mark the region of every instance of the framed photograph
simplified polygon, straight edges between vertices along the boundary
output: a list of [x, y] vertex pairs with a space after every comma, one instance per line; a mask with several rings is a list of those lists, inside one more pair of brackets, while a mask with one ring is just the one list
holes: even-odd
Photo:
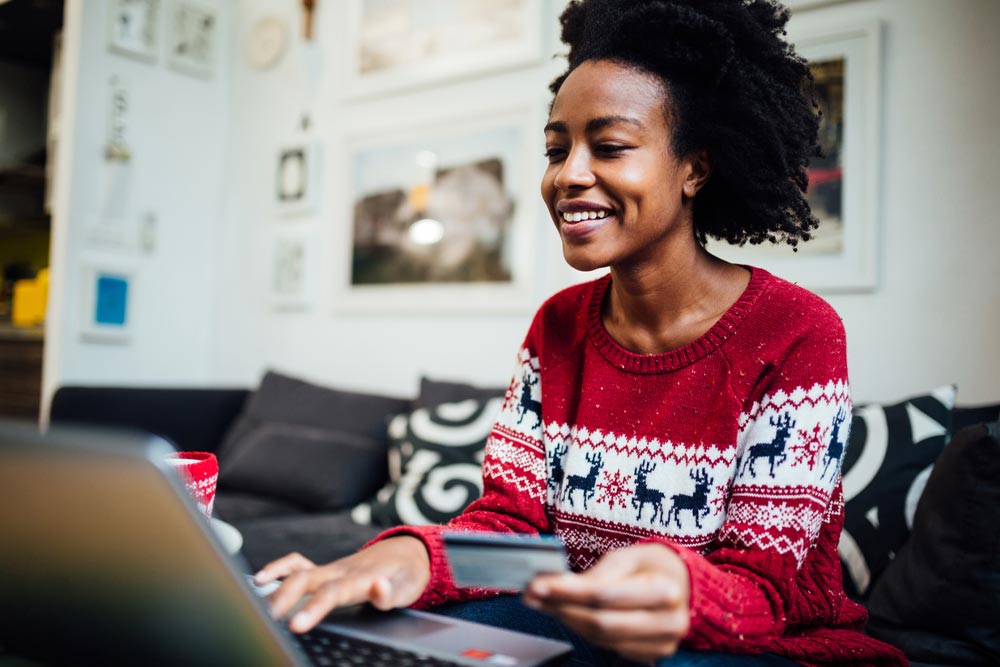
[[83, 270], [83, 279], [81, 283], [83, 291], [81, 302], [83, 309], [81, 316], [81, 339], [92, 342], [126, 343], [131, 339], [131, 319], [130, 305], [133, 300], [133, 273], [131, 269], [100, 264], [85, 264]]
[[155, 62], [157, 58], [159, 23], [160, 0], [111, 0], [109, 4], [109, 48], [114, 52], [149, 62]]
[[278, 212], [285, 216], [301, 216], [315, 213], [318, 206], [321, 186], [321, 166], [322, 144], [314, 141], [299, 140], [288, 142], [277, 151], [275, 173], [275, 201]]
[[808, 169], [809, 183], [807, 199], [820, 224], [810, 241], [799, 244], [797, 253], [786, 245], [763, 245], [735, 247], [714, 240], [708, 245], [711, 251], [731, 261], [760, 266], [784, 278], [818, 292], [849, 292], [873, 290], [877, 284], [877, 262], [879, 254], [879, 168], [881, 69], [880, 23], [871, 22], [833, 27], [818, 33], [789, 34], [800, 54], [808, 59], [814, 79], [814, 88], [822, 113], [818, 137], [825, 156], [813, 159]]
[[169, 50], [168, 62], [174, 70], [209, 79], [214, 73], [219, 32], [217, 12], [212, 6], [191, 0], [173, 0], [170, 7], [168, 44]]
[[429, 311], [522, 310], [530, 301], [531, 288], [527, 281], [534, 259], [530, 197], [535, 195], [530, 164], [525, 162], [530, 150], [531, 115], [528, 109], [481, 118], [460, 120], [358, 139], [350, 142], [345, 173], [351, 180], [344, 217], [349, 221], [338, 273], [342, 281], [334, 299], [338, 309], [376, 312]]
[[545, 3], [535, 0], [357, 0], [347, 0], [348, 26], [341, 59], [345, 68], [345, 94], [351, 98], [382, 93], [409, 87], [425, 86], [430, 83], [535, 63], [541, 58]]
[[270, 272], [270, 301], [273, 307], [280, 310], [305, 309], [315, 302], [316, 271], [318, 267], [315, 256], [317, 245], [315, 235], [311, 233], [283, 233], [275, 236], [272, 242]]

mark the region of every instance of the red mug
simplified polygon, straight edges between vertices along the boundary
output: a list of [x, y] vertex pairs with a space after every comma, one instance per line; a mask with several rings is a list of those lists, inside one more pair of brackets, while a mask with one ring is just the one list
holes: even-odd
[[218, 477], [218, 462], [216, 456], [209, 452], [196, 452], [186, 451], [173, 453], [167, 457], [167, 462], [172, 465], [178, 470], [185, 482], [185, 486], [194, 498], [200, 511], [209, 519], [212, 513]]

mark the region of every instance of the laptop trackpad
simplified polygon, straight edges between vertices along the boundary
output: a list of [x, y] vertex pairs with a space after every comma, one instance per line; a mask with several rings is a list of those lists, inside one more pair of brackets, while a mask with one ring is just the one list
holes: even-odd
[[402, 613], [368, 612], [362, 611], [348, 618], [327, 617], [326, 622], [339, 627], [352, 628], [376, 635], [385, 640], [407, 641], [425, 638], [432, 634], [453, 628], [453, 624], [434, 620], [421, 615]]
[[403, 611], [393, 611], [389, 612], [379, 611], [369, 605], [357, 605], [333, 610], [324, 620], [323, 625], [331, 625], [335, 627], [348, 628], [389, 640], [404, 641], [425, 638], [440, 631], [453, 629], [454, 624], [447, 621], [439, 621], [422, 614], [414, 614]]

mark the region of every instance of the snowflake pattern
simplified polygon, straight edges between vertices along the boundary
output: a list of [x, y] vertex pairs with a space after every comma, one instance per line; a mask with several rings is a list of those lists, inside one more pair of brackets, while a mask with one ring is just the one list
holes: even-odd
[[611, 508], [619, 504], [623, 508], [627, 507], [626, 497], [632, 476], [631, 474], [622, 476], [621, 471], [616, 470], [610, 475], [606, 470], [603, 475], [604, 481], [595, 485], [602, 490], [597, 502], [607, 503]]
[[728, 502], [727, 486], [725, 483], [720, 485], [716, 485], [709, 503], [712, 507], [712, 515], [715, 516], [721, 514], [725, 514], [727, 502]]
[[505, 393], [503, 402], [501, 408], [501, 412], [512, 412], [516, 403], [515, 394], [515, 390], [518, 383], [518, 379], [516, 375], [511, 380]]
[[829, 427], [823, 428], [817, 423], [812, 430], [811, 434], [808, 430], [799, 429], [798, 433], [801, 439], [801, 443], [794, 445], [789, 448], [794, 454], [795, 457], [792, 465], [798, 465], [806, 463], [811, 471], [816, 465], [820, 453], [825, 446], [830, 431]]

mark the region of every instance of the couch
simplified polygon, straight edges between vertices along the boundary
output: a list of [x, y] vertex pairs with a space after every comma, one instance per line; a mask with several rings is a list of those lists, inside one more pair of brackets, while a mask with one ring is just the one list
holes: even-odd
[[[482, 447], [505, 390], [423, 379], [417, 398], [393, 397], [321, 387], [276, 373], [268, 373], [256, 389], [91, 387], [69, 386], [58, 389], [51, 405], [52, 423], [87, 423], [135, 428], [162, 435], [181, 450], [217, 452], [221, 466], [214, 516], [235, 525], [243, 535], [243, 555], [252, 569], [294, 550], [317, 562], [327, 562], [354, 551], [391, 524], [444, 522], [478, 496]], [[941, 387], [890, 405], [856, 406], [844, 466], [846, 506], [842, 555], [846, 591], [871, 610], [870, 633], [902, 648], [916, 665], [1000, 665], [1000, 474], [1000, 404], [955, 407], [955, 387]]]
[[[417, 398], [403, 398], [324, 388], [276, 373], [268, 373], [256, 389], [228, 388], [162, 388], [61, 386], [54, 394], [49, 417], [52, 424], [89, 424], [136, 429], [164, 437], [180, 450], [216, 452], [221, 465], [213, 516], [237, 527], [243, 536], [242, 554], [252, 569], [295, 550], [317, 562], [327, 562], [356, 550], [387, 527], [408, 521], [425, 523], [446, 520], [479, 495], [477, 457], [491, 425], [488, 410], [498, 411], [503, 388], [483, 389], [460, 383], [423, 380]], [[404, 429], [394, 440], [414, 441], [420, 435], [409, 430], [405, 416], [443, 404], [454, 405], [470, 400], [478, 419], [436, 423], [470, 441], [438, 448], [436, 467], [450, 470], [445, 492], [453, 501], [438, 511], [422, 496], [413, 501], [422, 509], [407, 509], [408, 503], [394, 501], [390, 476], [392, 427]], [[396, 452], [396, 469], [408, 467], [407, 455]], [[423, 442], [417, 462], [425, 461], [432, 443]], [[380, 492], [385, 502], [365, 504]]]

